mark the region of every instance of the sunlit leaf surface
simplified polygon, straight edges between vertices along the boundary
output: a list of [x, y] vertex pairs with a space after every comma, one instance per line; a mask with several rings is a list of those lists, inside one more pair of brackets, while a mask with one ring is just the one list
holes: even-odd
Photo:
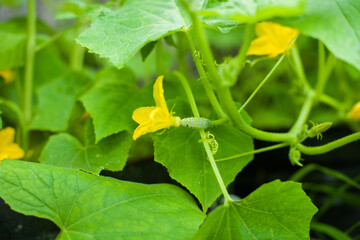
[[313, 215], [316, 213], [317, 209], [301, 188], [301, 184], [293, 182], [281, 182], [277, 180], [263, 185], [245, 198], [239, 201], [232, 202], [227, 206], [221, 206], [214, 210], [208, 217], [193, 239], [200, 240], [204, 239], [211, 240], [219, 239], [217, 240], [264, 239], [282, 239], [287, 240], [302, 239], [309, 239], [310, 222]]
[[177, 187], [166, 184], [147, 185], [122, 181], [106, 177], [97, 176], [75, 170], [35, 163], [12, 160], [4, 160], [0, 166], [0, 195], [12, 209], [23, 213], [49, 219], [59, 227], [61, 232], [57, 239], [114, 239], [118, 240], [141, 239], [145, 240], [152, 239], [160, 240], [177, 239], [189, 239], [194, 233], [205, 217], [189, 194]]

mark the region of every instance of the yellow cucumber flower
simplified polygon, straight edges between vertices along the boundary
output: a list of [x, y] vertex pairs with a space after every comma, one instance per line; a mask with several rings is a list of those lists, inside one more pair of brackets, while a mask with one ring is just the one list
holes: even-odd
[[172, 126], [179, 127], [181, 123], [181, 119], [179, 117], [173, 116], [168, 110], [164, 96], [163, 83], [163, 76], [159, 76], [156, 81], [153, 88], [153, 95], [156, 105], [151, 107], [142, 107], [135, 109], [132, 116], [133, 120], [140, 124], [135, 130], [133, 136], [134, 141], [141, 136], [146, 134], [150, 132], [154, 132], [158, 130], [168, 128]]
[[0, 161], [6, 158], [11, 159], [20, 159], [24, 157], [24, 151], [15, 143], [14, 142], [15, 131], [12, 127], [8, 127], [0, 130]]
[[356, 121], [360, 121], [360, 101], [358, 102], [353, 106], [351, 110], [347, 115], [348, 118], [353, 120]]
[[255, 29], [257, 38], [252, 41], [246, 55], [268, 55], [269, 58], [275, 57], [287, 51], [288, 49], [293, 47], [294, 45], [290, 46], [292, 42], [299, 34], [298, 30], [275, 23], [271, 22], [262, 22], [256, 24]]
[[7, 84], [11, 83], [15, 78], [15, 74], [14, 71], [7, 69], [9, 70], [4, 70], [0, 71], [0, 76], [4, 78], [4, 83]]

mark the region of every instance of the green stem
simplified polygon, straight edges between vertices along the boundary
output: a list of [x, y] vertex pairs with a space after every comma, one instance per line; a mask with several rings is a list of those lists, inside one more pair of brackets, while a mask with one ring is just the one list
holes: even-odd
[[26, 123], [30, 123], [32, 115], [32, 103], [33, 85], [34, 63], [35, 58], [36, 30], [36, 0], [28, 0], [28, 5], [27, 28], [27, 37], [26, 58], [24, 82], [24, 115]]
[[293, 126], [289, 132], [295, 134], [299, 132], [305, 123], [309, 116], [313, 105], [314, 104], [315, 96], [312, 90], [310, 90], [307, 95], [307, 97], [303, 105], [299, 115], [296, 121]]
[[219, 103], [217, 98], [213, 90], [213, 88], [210, 82], [209, 83], [208, 77], [203, 66], [203, 64], [199, 55], [199, 53], [196, 49], [194, 42], [191, 35], [188, 31], [185, 31], [188, 40], [192, 55], [195, 64], [198, 70], [202, 84], [209, 99], [211, 104], [219, 118], [225, 118], [227, 117]]
[[81, 71], [83, 68], [84, 59], [85, 49], [75, 42], [74, 43], [73, 52], [71, 58], [71, 68], [76, 71]]
[[221, 103], [224, 108], [227, 112], [232, 122], [235, 123], [238, 128], [246, 133], [251, 136], [257, 139], [276, 142], [281, 142], [288, 141], [292, 139], [292, 135], [285, 133], [274, 133], [262, 131], [254, 128], [247, 124], [243, 119], [239, 113], [236, 105], [232, 98], [229, 88], [228, 88], [222, 84], [222, 80], [214, 64], [214, 60], [209, 46], [204, 34], [196, 12], [189, 11], [192, 19], [193, 25], [194, 34], [196, 38], [198, 45], [203, 57], [203, 59], [208, 70], [208, 72], [214, 84], [219, 97]]
[[188, 73], [188, 68], [186, 59], [188, 51], [188, 47], [186, 41], [186, 37], [183, 32], [178, 32], [180, 33], [177, 33], [178, 40], [177, 43], [178, 49], [177, 54], [177, 58], [178, 68], [180, 72], [184, 74]]
[[68, 29], [64, 31], [58, 33], [54, 35], [48, 40], [38, 45], [35, 50], [37, 52], [41, 50], [52, 43], [59, 39], [61, 37], [68, 32], [74, 28], [69, 28], [71, 29]]
[[315, 89], [315, 93], [318, 97], [319, 96], [321, 95], [318, 93], [322, 93], [326, 83], [323, 78], [325, 78], [324, 71], [325, 73], [325, 49], [323, 44], [319, 39], [318, 44], [318, 80]]
[[[220, 173], [217, 167], [216, 163], [212, 154], [211, 149], [207, 141], [202, 141], [205, 150], [212, 168], [217, 180], [225, 200], [225, 205], [228, 205], [228, 202], [232, 200], [231, 199], [229, 194], [224, 183]], [[183, 75], [180, 72], [176, 71], [174, 73], [181, 83], [185, 91], [192, 110], [194, 117], [200, 117], [199, 111], [198, 111], [195, 100], [190, 87], [187, 81]], [[201, 138], [202, 139], [207, 139], [204, 128], [199, 130]]]
[[36, 37], [36, 0], [28, 0], [28, 4], [27, 29], [27, 34], [26, 57], [24, 79], [23, 100], [24, 98], [23, 109], [23, 113], [25, 124], [23, 127], [23, 136], [22, 134], [23, 142], [23, 148], [25, 152], [27, 152], [29, 139], [28, 138], [28, 125], [30, 124], [32, 116], [32, 108], [33, 86], [34, 63], [35, 59]]
[[255, 154], [259, 153], [273, 150], [288, 146], [289, 145], [285, 143], [282, 143], [274, 145], [271, 146], [258, 149], [257, 149], [253, 151], [248, 152], [239, 154], [224, 158], [214, 160], [217, 162], [227, 161], [230, 160], [241, 157], [253, 154]]
[[316, 222], [312, 222], [310, 226], [311, 230], [315, 232], [319, 232], [329, 236], [332, 239], [351, 240], [353, 240], [353, 238], [349, 237], [347, 234], [336, 228], [327, 224]]
[[319, 48], [318, 78], [314, 92], [309, 85], [306, 85], [307, 82], [300, 57], [296, 49], [293, 55], [295, 59], [296, 63], [295, 65], [296, 69], [295, 69], [299, 76], [305, 84], [305, 88], [304, 89], [307, 93], [307, 97], [303, 105], [300, 113], [295, 123], [289, 132], [295, 134], [300, 131], [302, 127], [305, 123], [309, 116], [316, 100], [320, 98], [324, 89], [326, 85], [329, 74], [326, 73], [325, 66], [325, 50], [323, 45], [321, 41], [319, 41]]
[[291, 49], [291, 54], [294, 65], [291, 64], [294, 68], [295, 71], [298, 76], [299, 80], [302, 82], [305, 87], [305, 89], [311, 89], [311, 87], [307, 80], [302, 63], [299, 52], [296, 46], [295, 47]]
[[327, 144], [320, 146], [312, 147], [306, 146], [301, 144], [297, 145], [298, 150], [299, 150], [303, 153], [309, 155], [317, 155], [321, 154], [326, 153], [335, 149], [343, 146], [358, 140], [360, 139], [360, 132], [358, 132], [336, 140]]
[[[326, 62], [325, 61], [325, 48], [322, 42], [319, 40], [318, 46], [319, 50], [319, 58], [318, 63], [319, 67], [318, 72], [318, 80], [315, 89], [316, 98], [320, 100], [325, 98], [321, 95], [324, 91], [326, 84], [335, 65], [336, 61], [336, 59], [334, 55], [330, 53], [330, 54]], [[325, 97], [326, 101], [330, 99]]]
[[197, 107], [196, 104], [194, 97], [192, 93], [192, 91], [188, 83], [186, 78], [185, 78], [183, 74], [178, 71], [174, 71], [173, 73], [178, 79], [182, 85], [186, 93], [191, 109], [193, 113], [194, 117], [200, 117], [200, 115]]
[[[329, 194], [333, 195], [324, 203], [322, 205], [319, 209], [319, 210], [313, 218], [313, 221], [318, 221], [328, 210], [335, 202], [335, 201], [339, 199], [341, 195], [343, 195], [351, 186], [350, 184], [346, 183], [336, 190], [337, 191]], [[356, 182], [360, 180], [360, 177], [358, 176], [353, 179]], [[346, 233], [348, 234], [352, 231], [347, 230]]]
[[225, 123], [229, 122], [229, 118], [221, 118], [223, 119], [214, 120], [210, 122], [211, 127], [212, 127], [224, 124]]
[[157, 41], [155, 48], [155, 52], [156, 68], [156, 72], [158, 76], [161, 75], [168, 73], [164, 65], [163, 50], [162, 39], [161, 39]]
[[356, 228], [360, 227], [360, 219], [359, 221], [352, 225], [346, 232], [348, 234], [349, 234], [355, 230]]
[[[224, 205], [227, 206], [231, 200], [230, 196], [224, 183], [220, 173], [217, 166], [214, 158], [212, 154], [211, 149], [207, 141], [202, 141], [203, 144], [210, 163], [217, 180], [221, 190], [224, 197], [225, 201]], [[200, 133], [201, 139], [206, 139], [205, 129], [200, 129], [199, 131]]]
[[237, 77], [240, 73], [244, 65], [244, 62], [246, 58], [246, 54], [249, 47], [251, 43], [252, 39], [254, 35], [255, 29], [255, 24], [249, 24], [246, 26], [245, 33], [245, 37], [244, 39], [238, 55], [237, 58], [239, 65], [238, 65], [239, 67], [236, 75]]
[[116, 3], [116, 7], [120, 7], [127, 1], [125, 0], [117, 0]]
[[16, 74], [15, 85], [17, 97], [18, 97], [18, 104], [21, 110], [22, 109], [23, 109], [24, 100], [23, 97], [24, 97], [23, 94], [23, 88], [21, 80], [19, 76], [20, 76], [19, 71], [18, 69], [16, 72]]
[[333, 70], [335, 66], [337, 60], [335, 56], [331, 53], [330, 52], [324, 67], [323, 74], [324, 81], [323, 86], [319, 86], [319, 91], [322, 92], [324, 91], [324, 88], [327, 82], [327, 81], [330, 77], [331, 73]]
[[324, 94], [322, 94], [319, 99], [321, 102], [331, 107], [332, 107], [340, 112], [343, 112], [345, 108], [344, 107], [340, 102], [328, 95]]
[[251, 95], [241, 107], [238, 111], [239, 112], [241, 112], [248, 104], [256, 94], [267, 81], [272, 75], [273, 73], [280, 64], [284, 58], [284, 56], [283, 54], [271, 70], [258, 86]]
[[301, 168], [292, 175], [288, 180], [295, 181], [295, 182], [299, 182], [307, 175], [311, 172], [316, 170], [319, 165], [315, 164], [307, 164], [307, 165]]

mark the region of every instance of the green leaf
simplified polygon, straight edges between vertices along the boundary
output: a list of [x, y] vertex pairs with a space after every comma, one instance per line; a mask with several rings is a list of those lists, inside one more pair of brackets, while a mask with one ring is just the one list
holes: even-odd
[[176, 48], [177, 46], [177, 45], [174, 40], [173, 35], [169, 35], [164, 38], [164, 39], [166, 43], [170, 46], [172, 46]]
[[321, 40], [332, 53], [337, 57], [353, 65], [358, 69], [360, 69], [360, 27], [359, 23], [360, 15], [360, 1], [346, 0], [319, 0], [317, 1], [307, 1], [304, 15], [297, 18], [279, 20], [280, 23], [299, 29], [302, 34]]
[[[55, 19], [58, 20], [81, 19], [82, 22], [86, 22], [89, 19], [94, 19], [101, 14], [103, 13], [101, 12], [107, 12], [111, 10], [106, 6], [102, 4], [94, 3], [90, 3], [95, 1], [79, 0], [67, 0], [63, 2], [59, 1], [60, 2], [58, 8], [62, 9], [56, 13]], [[53, 8], [57, 6], [52, 5]]]
[[[232, 31], [239, 26], [240, 23], [236, 21], [224, 19], [220, 18], [222, 17], [214, 16], [203, 16], [202, 18], [201, 16], [201, 20], [205, 25], [206, 27], [220, 31], [221, 33], [226, 34], [230, 33]], [[227, 39], [229, 37], [226, 35], [225, 35]], [[212, 39], [208, 39], [211, 41], [212, 41]], [[227, 47], [228, 47], [228, 45], [224, 46]]]
[[[229, 27], [235, 23], [231, 21], [242, 23], [254, 23], [276, 17], [285, 17], [296, 16], [302, 13], [304, 5], [305, 0], [294, 0], [290, 1], [286, 0], [271, 0], [273, 1], [265, 0], [229, 0], [225, 1], [217, 2], [212, 2], [207, 5], [203, 12], [203, 15], [212, 17], [208, 19], [206, 17], [204, 20], [206, 23], [208, 20], [210, 26]], [[219, 16], [217, 24], [216, 19], [212, 16]]]
[[76, 101], [78, 94], [87, 87], [90, 82], [88, 78], [80, 74], [75, 73], [71, 73], [63, 76], [54, 81], [47, 84], [39, 88], [38, 93], [38, 102], [39, 102], [35, 116], [31, 124], [31, 129], [57, 131], [62, 131], [66, 130], [67, 126], [67, 122], [70, 116], [72, 108]]
[[80, 99], [93, 119], [96, 138], [96, 142], [107, 136], [126, 130], [132, 132], [136, 125], [136, 124], [132, 119], [132, 113], [137, 107], [144, 106], [151, 106], [153, 101], [151, 92], [147, 89], [139, 90], [136, 83], [133, 73], [128, 69], [117, 70], [112, 68], [103, 70], [97, 77], [98, 81], [89, 92]]
[[206, 220], [201, 226], [194, 239], [199, 240], [205, 239], [207, 240], [214, 239], [225, 240], [230, 239], [234, 240], [251, 239], [280, 239], [284, 240], [305, 239], [309, 239], [309, 229], [312, 216], [316, 213], [317, 209], [301, 188], [301, 184], [293, 182], [282, 182], [277, 180], [263, 185], [241, 201], [230, 202], [228, 206], [221, 206], [211, 212]]
[[[34, 87], [35, 91], [40, 87], [58, 78], [62, 77], [67, 70], [67, 65], [63, 58], [63, 57], [57, 48], [50, 44], [42, 49], [36, 53], [36, 56], [34, 64], [34, 76], [36, 76], [34, 79]], [[37, 43], [40, 44], [46, 41], [49, 41], [50, 37], [46, 36], [42, 36], [42, 39]]]
[[85, 143], [83, 144], [74, 137], [66, 133], [62, 133], [51, 136], [42, 153], [40, 158], [40, 162], [47, 164], [64, 167], [79, 169], [98, 174], [104, 169], [114, 171], [121, 171], [125, 165], [132, 140], [131, 135], [127, 132], [122, 132], [103, 139], [97, 144], [95, 144], [95, 138], [91, 122], [89, 122], [85, 136]]
[[18, 33], [13, 33], [1, 30], [0, 31], [0, 57], [1, 55], [0, 62], [0, 70], [9, 69], [22, 66], [24, 63], [25, 54], [26, 35], [24, 34]]
[[[181, 127], [167, 130], [161, 135], [154, 134], [155, 160], [163, 165], [168, 169], [170, 176], [182, 184], [199, 199], [204, 211], [219, 197], [221, 191], [206, 154], [202, 143], [200, 141], [200, 136], [197, 130]], [[219, 145], [218, 151], [214, 156], [215, 160], [254, 150], [252, 139], [238, 130], [227, 126], [220, 126], [209, 130], [214, 136]], [[253, 155], [251, 154], [246, 156], [232, 159], [227, 161], [223, 161], [216, 163], [226, 186], [233, 181], [235, 177], [252, 159]]]
[[[89, 52], [99, 54], [101, 57], [108, 58], [116, 67], [121, 68], [143, 47], [148, 43], [159, 39], [169, 34], [180, 30], [189, 28], [190, 24], [190, 20], [182, 6], [179, 0], [127, 0], [122, 8], [115, 11], [101, 14], [77, 39], [78, 43], [83, 46], [88, 48]], [[202, 6], [203, 0], [195, 0], [196, 6]]]
[[175, 235], [177, 239], [189, 239], [194, 233], [205, 217], [189, 194], [176, 186], [165, 184], [147, 185], [117, 180], [107, 177], [96, 176], [76, 170], [35, 163], [12, 160], [3, 160], [0, 166], [0, 195], [12, 209], [27, 215], [32, 215], [42, 218], [50, 219], [60, 228], [61, 232], [57, 239], [117, 239], [144, 239], [164, 240], [173, 239]]

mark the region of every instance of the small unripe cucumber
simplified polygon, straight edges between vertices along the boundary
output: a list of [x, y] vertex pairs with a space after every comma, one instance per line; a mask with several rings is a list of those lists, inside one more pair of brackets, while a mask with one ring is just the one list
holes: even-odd
[[190, 117], [192, 118], [187, 118], [181, 119], [181, 125], [184, 126], [192, 128], [201, 129], [205, 129], [210, 127], [211, 125], [211, 121], [208, 119], [204, 118]]

